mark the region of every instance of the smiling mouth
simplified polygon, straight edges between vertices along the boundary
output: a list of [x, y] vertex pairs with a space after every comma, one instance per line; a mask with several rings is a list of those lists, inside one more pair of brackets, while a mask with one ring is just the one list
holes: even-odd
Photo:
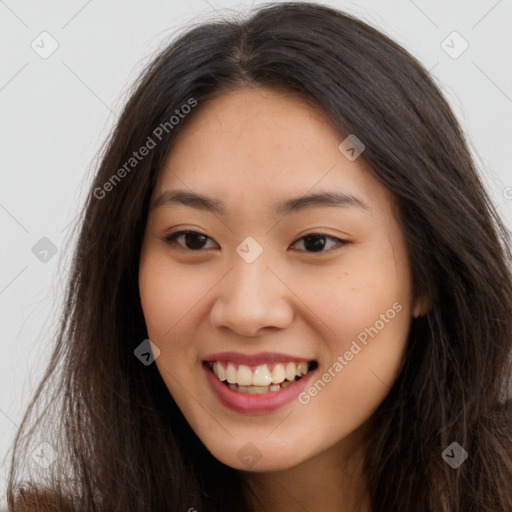
[[299, 380], [312, 370], [316, 369], [318, 365], [316, 361], [305, 362], [307, 361], [298, 362], [274, 363], [252, 366], [234, 363], [230, 361], [207, 361], [204, 362], [213, 374], [225, 385], [234, 391], [250, 394], [261, 394], [280, 391], [282, 389], [291, 385]]

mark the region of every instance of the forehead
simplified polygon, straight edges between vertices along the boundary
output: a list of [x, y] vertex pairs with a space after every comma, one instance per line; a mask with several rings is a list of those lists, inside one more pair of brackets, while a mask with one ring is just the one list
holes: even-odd
[[391, 194], [372, 174], [364, 159], [360, 157], [352, 162], [337, 148], [347, 135], [338, 130], [326, 114], [313, 102], [307, 101], [299, 95], [265, 88], [256, 88], [228, 92], [207, 101], [197, 107], [176, 137], [158, 179], [153, 198], [168, 188], [180, 188], [216, 197], [226, 202], [236, 196], [250, 202], [254, 197], [261, 201], [283, 199], [327, 189], [338, 190], [365, 199], [368, 205], [387, 207], [392, 199]]

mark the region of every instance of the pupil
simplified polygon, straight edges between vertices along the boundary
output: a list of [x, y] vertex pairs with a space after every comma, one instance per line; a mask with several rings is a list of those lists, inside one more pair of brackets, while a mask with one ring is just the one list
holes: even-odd
[[[321, 235], [310, 235], [304, 238], [304, 244], [306, 248], [307, 249], [309, 249], [312, 248], [314, 252], [316, 250], [321, 251], [325, 246], [325, 237]], [[307, 242], [312, 241], [310, 240], [314, 240], [315, 242], [311, 244]], [[318, 242], [321, 240], [320, 244]]]
[[[206, 237], [203, 235], [196, 233], [187, 233], [185, 234], [186, 240], [186, 244], [188, 248], [193, 249], [201, 249], [202, 244], [204, 243]], [[191, 238], [193, 239], [195, 238], [197, 243], [197, 239], [201, 239], [197, 245], [195, 245], [193, 241], [191, 245], [189, 242]]]

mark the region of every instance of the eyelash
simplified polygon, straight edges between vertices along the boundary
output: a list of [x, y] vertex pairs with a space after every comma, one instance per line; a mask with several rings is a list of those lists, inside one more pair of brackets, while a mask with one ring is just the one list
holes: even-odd
[[[183, 246], [177, 243], [177, 239], [184, 235], [191, 234], [199, 235], [207, 239], [212, 240], [211, 238], [204, 234], [196, 231], [190, 230], [181, 230], [183, 231], [178, 231], [163, 238], [165, 242], [171, 245], [175, 245], [178, 244], [181, 250], [189, 252], [199, 252], [205, 249], [190, 249]], [[341, 247], [348, 244], [349, 242], [332, 236], [320, 233], [310, 233], [303, 236], [296, 240], [292, 245], [293, 245], [299, 241], [305, 239], [309, 237], [318, 237], [325, 238], [337, 241], [339, 247]], [[302, 251], [314, 254], [318, 254], [329, 252], [323, 250], [321, 251]]]

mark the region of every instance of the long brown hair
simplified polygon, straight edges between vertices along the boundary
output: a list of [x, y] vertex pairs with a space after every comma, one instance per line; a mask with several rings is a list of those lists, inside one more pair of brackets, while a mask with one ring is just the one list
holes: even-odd
[[[432, 298], [432, 311], [412, 322], [404, 365], [385, 400], [372, 417], [372, 436], [364, 464], [374, 512], [512, 512], [511, 356], [512, 340], [512, 291], [510, 235], [497, 214], [479, 178], [458, 123], [435, 83], [416, 59], [377, 30], [352, 17], [325, 6], [302, 2], [265, 5], [246, 19], [211, 22], [191, 28], [160, 53], [141, 75], [106, 146], [79, 223], [80, 230], [59, 331], [49, 367], [26, 413], [14, 445], [8, 484], [9, 510], [110, 511], [248, 511], [241, 474], [215, 459], [192, 431], [165, 386], [155, 365], [144, 366], [134, 354], [135, 348], [148, 337], [138, 294], [139, 256], [152, 188], [176, 134], [205, 101], [228, 90], [261, 85], [299, 93], [321, 106], [342, 133], [354, 133], [366, 146], [363, 156], [378, 179], [396, 195], [412, 268], [414, 291]], [[58, 457], [37, 477], [20, 474], [25, 461], [30, 469], [30, 455], [39, 442], [46, 441]], [[456, 441], [469, 455], [459, 467], [453, 469], [442, 457], [443, 452]], [[149, 143], [148, 136], [156, 144], [145, 157], [132, 161], [134, 151]]]

